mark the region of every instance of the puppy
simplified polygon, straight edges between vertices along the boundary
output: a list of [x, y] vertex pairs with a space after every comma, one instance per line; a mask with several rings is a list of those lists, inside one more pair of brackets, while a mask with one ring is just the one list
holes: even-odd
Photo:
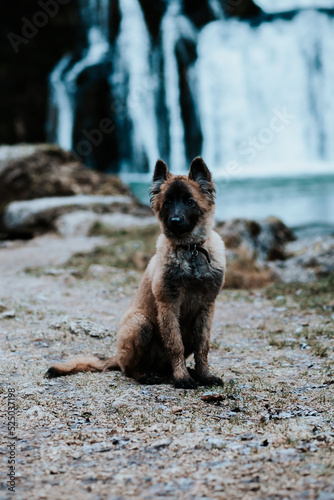
[[[48, 370], [46, 376], [50, 378], [85, 371], [121, 370], [126, 376], [132, 377], [140, 383], [159, 383], [171, 377], [176, 388], [194, 389], [199, 385], [222, 385], [222, 380], [209, 372], [208, 358], [210, 332], [214, 311], [215, 300], [223, 286], [225, 273], [225, 246], [219, 235], [213, 231], [215, 190], [211, 175], [202, 158], [198, 157], [193, 160], [188, 175], [172, 175], [163, 161], [159, 159], [156, 164], [151, 189], [151, 205], [160, 223], [162, 232], [157, 242], [156, 253], [149, 263], [134, 298], [121, 321], [117, 338], [117, 356], [103, 360], [93, 357], [79, 358], [55, 365]], [[187, 369], [186, 358], [194, 353], [195, 370]]]

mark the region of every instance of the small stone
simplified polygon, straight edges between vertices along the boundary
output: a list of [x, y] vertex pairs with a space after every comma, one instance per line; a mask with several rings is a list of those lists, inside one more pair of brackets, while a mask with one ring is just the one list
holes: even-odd
[[172, 406], [172, 413], [176, 414], [178, 413], [182, 413], [183, 409], [182, 407], [176, 406]]
[[4, 312], [0, 314], [0, 319], [13, 318], [14, 318], [16, 313], [15, 314], [15, 310], [11, 310], [7, 311], [4, 311]]
[[148, 449], [155, 450], [167, 447], [171, 444], [171, 440], [169, 439], [161, 439], [163, 440], [158, 440], [153, 442], [148, 448]]
[[309, 345], [305, 343], [301, 343], [300, 345], [299, 343], [299, 348], [302, 349], [310, 349], [310, 346]]
[[47, 415], [45, 411], [40, 407], [36, 405], [26, 411], [26, 415], [29, 417], [34, 417], [38, 419], [45, 419], [43, 418]]
[[217, 449], [221, 449], [225, 448], [226, 444], [226, 441], [221, 438], [216, 438], [208, 437], [207, 440], [207, 447], [210, 449], [216, 448]]
[[77, 335], [88, 335], [95, 338], [105, 338], [109, 334], [108, 330], [97, 325], [90, 321], [84, 320], [79, 320], [69, 323], [69, 329], [70, 333]]

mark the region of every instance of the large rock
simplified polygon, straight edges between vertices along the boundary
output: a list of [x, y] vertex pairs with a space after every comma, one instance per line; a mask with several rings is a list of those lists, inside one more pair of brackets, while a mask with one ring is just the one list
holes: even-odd
[[71, 236], [88, 236], [94, 227], [98, 224], [107, 231], [113, 231], [121, 229], [130, 229], [141, 228], [159, 225], [155, 216], [148, 216], [144, 217], [136, 215], [117, 212], [109, 214], [100, 214], [95, 212], [84, 210], [77, 210], [73, 212], [64, 214], [57, 219], [54, 226], [61, 235], [66, 237]]
[[289, 242], [294, 241], [295, 237], [293, 233], [283, 222], [276, 218], [271, 217], [263, 221], [256, 221], [244, 219], [233, 219], [229, 221], [218, 223], [216, 229], [225, 241], [226, 248], [241, 253], [249, 258], [252, 258], [260, 262], [276, 260], [284, 260], [287, 256], [285, 245]]
[[28, 200], [38, 198], [56, 196], [68, 196], [82, 194], [127, 194], [127, 190], [122, 184], [118, 177], [93, 171], [81, 164], [70, 152], [64, 151], [56, 145], [42, 144], [38, 145], [0, 146], [0, 208], [12, 201], [21, 200]]
[[287, 245], [286, 250], [288, 257], [285, 261], [277, 261], [269, 263], [269, 267], [273, 273], [275, 278], [285, 282], [292, 282], [297, 281], [304, 282], [308, 282], [334, 273], [334, 235], [327, 235], [325, 236], [303, 238]]
[[86, 195], [75, 195], [77, 196], [61, 197], [41, 198], [33, 200], [18, 201], [10, 203], [3, 212], [0, 228], [4, 233], [30, 233], [34, 234], [44, 232], [55, 228], [55, 222], [57, 218], [64, 214], [79, 209], [77, 208], [98, 212], [127, 212], [136, 211], [132, 197], [121, 195], [98, 195], [94, 196]]

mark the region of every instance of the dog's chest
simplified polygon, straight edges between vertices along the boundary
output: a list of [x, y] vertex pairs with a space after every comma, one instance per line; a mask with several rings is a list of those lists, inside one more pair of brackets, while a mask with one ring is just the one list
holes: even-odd
[[215, 297], [221, 288], [223, 277], [223, 269], [217, 269], [214, 265], [210, 264], [207, 258], [204, 254], [200, 253], [196, 256], [185, 253], [178, 258], [170, 260], [166, 267], [165, 278], [166, 282], [171, 288], [180, 293], [185, 294], [189, 297], [193, 295], [198, 297], [204, 295], [209, 296], [214, 295]]

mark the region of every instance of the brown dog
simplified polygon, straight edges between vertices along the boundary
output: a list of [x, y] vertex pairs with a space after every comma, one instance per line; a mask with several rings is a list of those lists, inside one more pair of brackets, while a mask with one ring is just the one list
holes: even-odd
[[[225, 270], [225, 252], [223, 240], [213, 231], [214, 217], [214, 201], [215, 191], [210, 172], [200, 157], [193, 159], [188, 176], [171, 175], [162, 159], [156, 163], [151, 192], [152, 207], [161, 225], [162, 233], [158, 239], [156, 253], [147, 267], [133, 301], [121, 321], [117, 339], [118, 354], [104, 361], [94, 357], [74, 359], [51, 367], [45, 375], [50, 378], [85, 371], [95, 371], [118, 370], [142, 383], [160, 383], [163, 377], [173, 376], [175, 387], [190, 389], [202, 385], [222, 384], [222, 380], [210, 373], [207, 359], [215, 300], [223, 285]], [[195, 360], [195, 370], [187, 370], [186, 358], [193, 353]]]

